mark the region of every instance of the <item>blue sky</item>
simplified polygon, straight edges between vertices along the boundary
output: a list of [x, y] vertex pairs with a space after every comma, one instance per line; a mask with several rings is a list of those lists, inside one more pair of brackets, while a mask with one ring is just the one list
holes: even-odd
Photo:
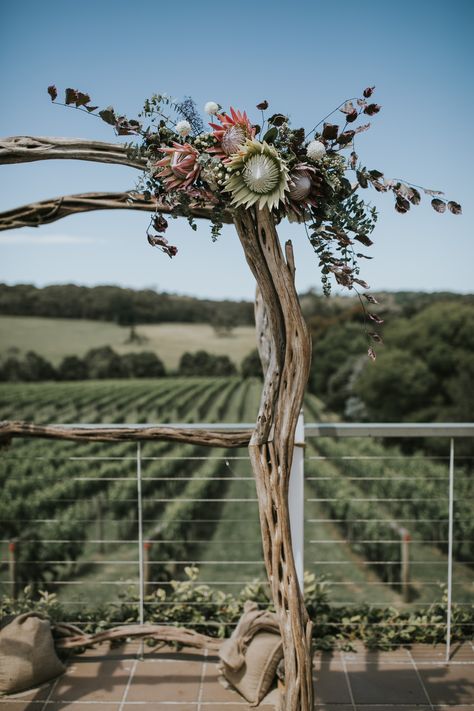
[[[138, 113], [145, 98], [156, 92], [193, 96], [200, 108], [208, 100], [246, 110], [258, 121], [255, 104], [267, 98], [271, 110], [290, 114], [293, 125], [310, 128], [345, 98], [359, 95], [365, 86], [376, 84], [375, 100], [384, 108], [372, 121], [372, 129], [359, 137], [357, 151], [367, 166], [427, 187], [440, 189], [463, 205], [463, 217], [435, 214], [427, 198], [407, 215], [396, 214], [391, 196], [369, 195], [380, 210], [371, 262], [364, 262], [362, 275], [373, 288], [472, 291], [473, 231], [471, 196], [472, 141], [470, 123], [474, 115], [472, 32], [474, 14], [472, 2], [427, 0], [388, 2], [255, 2], [140, 2], [71, 0], [3, 4], [0, 13], [0, 86], [3, 106], [0, 115], [0, 135], [63, 135], [116, 141], [109, 126], [82, 113], [52, 105], [45, 90], [53, 82], [62, 90], [68, 85], [91, 94], [94, 104], [111, 105], [131, 117]], [[168, 234], [180, 253], [172, 260], [148, 246], [145, 235], [147, 214], [110, 211], [75, 216], [40, 228], [0, 232], [0, 280], [10, 283], [115, 283], [210, 297], [253, 298], [254, 284], [232, 227], [226, 228], [219, 242], [212, 243], [206, 222], [194, 233], [183, 220], [173, 222]], [[62, 194], [134, 188], [139, 174], [130, 168], [72, 161], [48, 161], [0, 167], [0, 210]], [[297, 265], [297, 286], [301, 290], [320, 286], [317, 262], [301, 227], [284, 223], [279, 230], [283, 239], [293, 239]]]

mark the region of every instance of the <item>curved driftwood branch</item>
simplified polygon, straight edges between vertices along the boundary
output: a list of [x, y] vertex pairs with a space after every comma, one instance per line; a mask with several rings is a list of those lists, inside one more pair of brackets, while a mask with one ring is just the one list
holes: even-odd
[[0, 139], [0, 164], [12, 164], [53, 159], [68, 159], [125, 165], [140, 170], [144, 170], [146, 166], [145, 158], [130, 156], [127, 147], [123, 144], [115, 144], [84, 139], [72, 138], [40, 137], [26, 136], [15, 136]]
[[54, 631], [56, 636], [55, 645], [57, 649], [70, 649], [88, 647], [105, 642], [125, 638], [132, 638], [153, 639], [159, 642], [170, 643], [177, 643], [183, 646], [216, 651], [220, 648], [222, 641], [187, 629], [170, 626], [156, 625], [125, 625], [91, 635], [83, 632], [79, 628], [65, 624], [54, 625]]
[[296, 425], [309, 373], [311, 353], [311, 343], [295, 290], [293, 254], [290, 243], [286, 248], [287, 262], [283, 256], [273, 218], [267, 208], [260, 210], [239, 208], [235, 216], [235, 225], [248, 262], [259, 286], [261, 302], [257, 299], [257, 323], [260, 319], [259, 329], [267, 325], [267, 333], [259, 338], [261, 357], [267, 368], [257, 424], [248, 448], [256, 481], [265, 563], [283, 643], [285, 664], [285, 690], [281, 708], [287, 711], [312, 711], [313, 707], [311, 638], [312, 628], [298, 583], [292, 550], [288, 500], [288, 491]]
[[128, 427], [99, 427], [48, 425], [42, 426], [20, 421], [5, 421], [0, 423], [0, 442], [7, 443], [14, 438], [39, 438], [76, 441], [93, 442], [138, 441], [168, 441], [214, 447], [236, 448], [248, 445], [252, 434], [252, 430], [211, 430], [160, 426]]
[[[0, 231], [24, 227], [35, 227], [56, 221], [70, 215], [98, 210], [125, 209], [153, 212], [157, 211], [166, 214], [172, 213], [172, 207], [155, 199], [148, 200], [138, 193], [131, 191], [129, 192], [102, 192], [78, 194], [58, 197], [18, 207], [0, 214]], [[194, 218], [211, 219], [213, 207], [209, 206], [190, 206]], [[229, 213], [222, 215], [222, 221], [232, 223], [232, 217]]]

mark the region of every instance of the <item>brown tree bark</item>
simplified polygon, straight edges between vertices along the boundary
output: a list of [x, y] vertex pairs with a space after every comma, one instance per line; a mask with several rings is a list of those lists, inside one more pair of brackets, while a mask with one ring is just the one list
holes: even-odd
[[250, 441], [249, 452], [256, 481], [265, 563], [283, 641], [285, 664], [285, 689], [282, 707], [285, 711], [313, 711], [312, 670], [312, 628], [298, 583], [292, 550], [288, 502], [288, 491], [296, 425], [309, 373], [311, 353], [311, 341], [303, 318], [294, 284], [291, 250], [287, 250], [289, 261], [284, 260], [273, 218], [268, 209], [259, 210], [239, 208], [236, 212], [234, 222], [249, 265], [256, 279], [260, 291], [261, 305], [256, 308], [267, 321], [269, 346], [263, 344], [264, 362], [268, 362], [260, 407], [255, 430]]
[[143, 441], [167, 441], [213, 447], [237, 448], [248, 444], [252, 434], [251, 430], [214, 429], [206, 430], [192, 427], [184, 428], [169, 426], [150, 426], [141, 428], [132, 426], [112, 427], [40, 425], [19, 421], [2, 421], [0, 425], [0, 444], [9, 444], [13, 438], [43, 438], [48, 439], [90, 442]]
[[142, 170], [146, 169], [146, 159], [139, 157], [131, 157], [127, 148], [124, 144], [116, 143], [111, 143], [73, 138], [62, 138], [35, 136], [15, 136], [0, 139], [0, 164], [10, 164], [52, 159], [70, 159], [119, 164]]
[[[0, 231], [24, 227], [36, 227], [56, 221], [70, 215], [98, 210], [124, 209], [163, 213], [168, 214], [172, 212], [172, 206], [155, 199], [148, 200], [138, 193], [130, 191], [131, 192], [110, 192], [88, 193], [61, 196], [25, 205], [0, 213]], [[206, 206], [191, 206], [192, 217], [210, 220], [212, 213], [212, 205]], [[222, 222], [232, 223], [232, 216], [228, 213], [221, 213]]]

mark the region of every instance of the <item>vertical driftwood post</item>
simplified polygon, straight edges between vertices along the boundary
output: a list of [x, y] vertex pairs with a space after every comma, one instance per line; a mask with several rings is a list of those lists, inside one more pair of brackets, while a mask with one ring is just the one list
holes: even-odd
[[288, 491], [295, 430], [309, 373], [311, 353], [311, 343], [301, 311], [293, 279], [294, 272], [291, 245], [287, 244], [287, 261], [283, 256], [273, 218], [267, 208], [261, 210], [239, 208], [235, 213], [234, 222], [249, 265], [256, 279], [260, 294], [257, 300], [257, 326], [259, 345], [266, 371], [263, 391], [257, 422], [249, 447], [250, 456], [256, 482], [265, 563], [283, 641], [285, 664], [285, 689], [282, 707], [285, 711], [313, 711], [311, 638], [312, 628], [297, 580], [292, 550], [288, 502]]

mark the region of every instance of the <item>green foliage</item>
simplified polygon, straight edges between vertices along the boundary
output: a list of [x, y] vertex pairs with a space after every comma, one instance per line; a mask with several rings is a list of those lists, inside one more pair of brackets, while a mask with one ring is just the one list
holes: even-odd
[[259, 355], [257, 349], [254, 349], [242, 360], [240, 369], [243, 378], [256, 377], [263, 380], [263, 373], [262, 366]]
[[429, 415], [435, 414], [439, 401], [436, 395], [438, 384], [427, 363], [403, 350], [391, 348], [380, 354], [378, 362], [375, 367], [364, 368], [353, 387], [354, 394], [360, 397], [366, 406], [369, 420], [376, 420], [385, 422], [404, 421], [429, 421], [437, 418]]
[[75, 381], [90, 379], [133, 378], [160, 378], [167, 374], [163, 363], [153, 352], [147, 351], [136, 353], [127, 353], [121, 356], [114, 351], [109, 345], [94, 349], [90, 349], [82, 360], [76, 356], [66, 356], [61, 362], [57, 370], [45, 359], [33, 352], [29, 351], [23, 361], [10, 357], [0, 364], [0, 381], [7, 382], [38, 382], [50, 380]]
[[110, 346], [103, 346], [103, 347], [92, 349], [87, 353], [84, 359], [88, 374], [91, 379], [119, 378], [124, 376], [126, 372], [120, 356], [114, 352]]
[[28, 351], [22, 361], [14, 357], [9, 357], [2, 363], [0, 363], [0, 381], [23, 382], [34, 382], [54, 380], [57, 379], [57, 373], [54, 367], [43, 357], [32, 351]]
[[310, 380], [310, 389], [324, 399], [328, 406], [345, 417], [375, 421], [471, 421], [474, 417], [473, 401], [471, 395], [474, 385], [474, 301], [470, 296], [411, 294], [402, 293], [380, 297], [386, 304], [389, 314], [384, 332], [384, 348], [378, 348], [378, 361], [374, 364], [360, 359], [365, 336], [360, 325], [352, 322], [354, 315], [349, 306], [341, 312], [334, 311], [332, 316], [316, 317], [312, 314], [307, 317], [314, 335], [313, 362]]
[[186, 352], [181, 357], [178, 369], [178, 374], [184, 376], [196, 376], [200, 375], [207, 376], [231, 376], [237, 373], [236, 368], [228, 356], [223, 355], [219, 356], [210, 354], [203, 350], [192, 353]]
[[162, 361], [157, 357], [155, 353], [148, 351], [143, 351], [138, 353], [130, 353], [126, 354], [121, 357], [122, 366], [129, 377], [135, 378], [158, 377], [164, 377], [166, 374], [165, 368]]
[[112, 321], [122, 325], [153, 323], [214, 323], [217, 317], [236, 325], [254, 325], [253, 304], [247, 301], [214, 301], [157, 292], [153, 290], [135, 290], [112, 286], [87, 287], [68, 284], [38, 288], [32, 285], [12, 285], [0, 284], [0, 313], [5, 315], [34, 316]]
[[[338, 606], [331, 604], [331, 588], [327, 581], [305, 572], [305, 599], [313, 624], [313, 644], [316, 649], [330, 649], [335, 647], [350, 649], [351, 642], [362, 639], [369, 648], [390, 650], [397, 646], [415, 643], [441, 643], [445, 641], [447, 599], [445, 593], [442, 602], [433, 604], [421, 611], [401, 612], [392, 608], [379, 608], [367, 605], [356, 607]], [[258, 581], [247, 585], [235, 595], [198, 582], [199, 570], [190, 566], [186, 571], [186, 580], [174, 581], [166, 587], [159, 587], [145, 599], [145, 622], [187, 626], [199, 632], [220, 638], [229, 636], [240, 616], [246, 600], [254, 600], [262, 607], [272, 609], [266, 584]], [[20, 614], [27, 611], [37, 611], [47, 616], [54, 622], [75, 621], [86, 632], [95, 633], [120, 623], [138, 623], [138, 601], [129, 590], [121, 594], [127, 600], [112, 607], [74, 609], [62, 606], [55, 595], [45, 592], [35, 595], [30, 587], [26, 587], [17, 601], [5, 596], [0, 602], [0, 615]], [[452, 605], [452, 641], [470, 640], [474, 616], [472, 607]]]

